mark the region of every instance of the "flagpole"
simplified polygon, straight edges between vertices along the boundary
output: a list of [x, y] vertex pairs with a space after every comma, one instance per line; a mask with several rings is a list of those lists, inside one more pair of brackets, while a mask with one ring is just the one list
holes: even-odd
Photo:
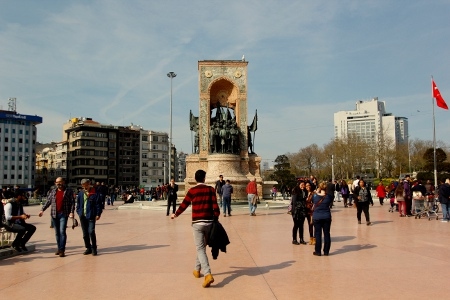
[[[433, 88], [433, 83], [432, 85], [432, 104], [433, 110], [432, 108], [433, 114], [433, 150], [434, 168], [434, 182], [435, 190], [436, 192], [438, 187], [437, 182], [437, 171], [436, 152], [436, 138], [435, 119], [435, 113], [434, 96], [433, 98], [434, 93]], [[431, 76], [432, 84], [433, 82], [433, 76]]]

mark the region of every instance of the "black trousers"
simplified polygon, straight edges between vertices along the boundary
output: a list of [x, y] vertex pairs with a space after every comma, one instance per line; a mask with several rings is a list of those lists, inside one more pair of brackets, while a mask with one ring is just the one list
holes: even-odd
[[363, 211], [366, 219], [366, 222], [370, 222], [369, 207], [370, 204], [369, 201], [364, 201], [366, 202], [356, 202], [357, 208], [357, 217], [358, 221], [361, 221], [361, 215]]
[[36, 231], [36, 227], [34, 225], [30, 224], [24, 222], [24, 223], [19, 224], [15, 223], [7, 229], [8, 231], [16, 233], [16, 237], [12, 244], [14, 246], [25, 246], [25, 245], [30, 239], [35, 232]]
[[305, 215], [300, 214], [300, 215], [293, 216], [293, 220], [294, 224], [292, 231], [293, 242], [295, 240], [297, 240], [297, 232], [299, 232], [299, 236], [301, 241], [305, 240], [304, 239], [304, 227]]
[[169, 196], [167, 202], [168, 200], [167, 205], [167, 215], [169, 215], [170, 208], [172, 205], [172, 213], [175, 213], [176, 209], [176, 202], [177, 198], [175, 197]]

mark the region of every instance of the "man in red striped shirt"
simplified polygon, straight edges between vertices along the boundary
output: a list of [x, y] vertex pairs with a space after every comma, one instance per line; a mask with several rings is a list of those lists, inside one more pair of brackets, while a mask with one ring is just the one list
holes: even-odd
[[205, 184], [206, 171], [202, 170], [197, 170], [195, 174], [195, 178], [197, 185], [189, 189], [183, 201], [175, 213], [170, 217], [173, 219], [177, 217], [182, 213], [192, 204], [192, 225], [194, 236], [194, 241], [196, 246], [197, 252], [195, 267], [193, 273], [194, 277], [200, 278], [200, 270], [204, 272], [205, 278], [202, 286], [206, 288], [210, 286], [214, 281], [210, 268], [208, 258], [206, 254], [206, 247], [209, 237], [213, 221], [218, 219], [220, 214], [220, 210], [217, 202], [215, 189]]

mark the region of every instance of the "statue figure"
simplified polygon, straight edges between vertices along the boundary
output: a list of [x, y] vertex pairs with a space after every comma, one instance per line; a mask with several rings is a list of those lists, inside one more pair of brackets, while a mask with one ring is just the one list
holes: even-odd
[[197, 131], [195, 132], [194, 143], [194, 153], [197, 153], [198, 155], [199, 151], [199, 132]]
[[222, 153], [225, 153], [226, 149], [226, 128], [225, 130], [226, 126], [224, 125], [223, 125], [221, 130], [220, 128], [220, 132], [219, 134], [220, 136], [221, 150]]
[[237, 129], [235, 124], [232, 124], [230, 129], [231, 143], [231, 153], [236, 154], [238, 154], [240, 149], [239, 148], [239, 130]]

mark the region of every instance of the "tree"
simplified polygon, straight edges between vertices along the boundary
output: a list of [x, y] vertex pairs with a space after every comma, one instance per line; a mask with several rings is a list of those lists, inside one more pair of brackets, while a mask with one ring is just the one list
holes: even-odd
[[286, 155], [280, 155], [275, 159], [274, 172], [269, 176], [270, 180], [274, 180], [278, 182], [280, 189], [284, 186], [292, 186], [295, 181], [295, 175], [291, 173], [289, 159]]
[[[436, 151], [436, 168], [438, 172], [440, 172], [448, 168], [447, 164], [444, 163], [447, 158], [446, 154], [441, 148], [437, 148]], [[434, 171], [434, 149], [432, 148], [428, 148], [423, 155], [423, 159], [426, 161], [425, 170], [430, 171]]]

